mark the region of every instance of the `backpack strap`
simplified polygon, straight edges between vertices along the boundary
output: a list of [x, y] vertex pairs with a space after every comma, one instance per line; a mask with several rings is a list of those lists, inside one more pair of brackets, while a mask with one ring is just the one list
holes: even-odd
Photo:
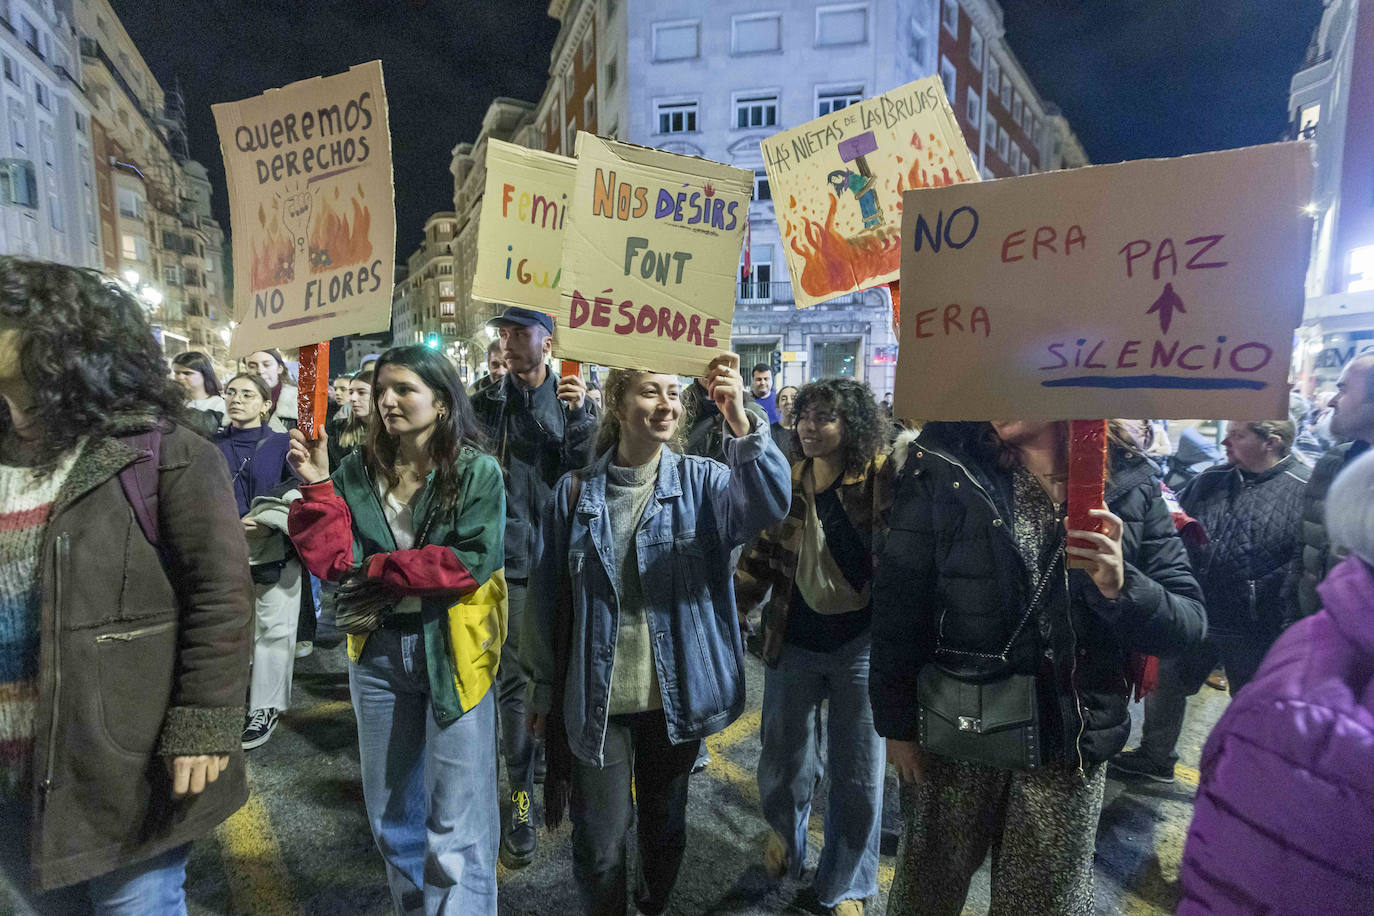
[[159, 425], [150, 430], [133, 436], [122, 437], [121, 441], [139, 453], [133, 462], [119, 471], [118, 478], [125, 496], [145, 537], [154, 548], [160, 548], [158, 517], [158, 492], [160, 449], [163, 434]]

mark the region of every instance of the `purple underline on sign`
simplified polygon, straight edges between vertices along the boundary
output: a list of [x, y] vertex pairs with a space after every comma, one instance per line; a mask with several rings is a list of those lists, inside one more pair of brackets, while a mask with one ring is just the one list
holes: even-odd
[[361, 168], [363, 166], [352, 166], [328, 172], [313, 176], [308, 180], [307, 185], [334, 177], [341, 174]]
[[1192, 378], [1155, 375], [1136, 376], [1081, 376], [1042, 381], [1042, 387], [1106, 388], [1111, 389], [1168, 389], [1223, 390], [1239, 389], [1260, 390], [1268, 387], [1268, 383], [1256, 380], [1224, 378]]
[[338, 313], [330, 312], [299, 318], [277, 323], [269, 324], [268, 329], [275, 330], [297, 326], [329, 318], [335, 317]]

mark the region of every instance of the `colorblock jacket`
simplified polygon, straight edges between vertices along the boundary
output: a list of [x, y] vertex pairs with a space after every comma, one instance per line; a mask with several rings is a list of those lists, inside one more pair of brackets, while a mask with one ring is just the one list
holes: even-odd
[[1355, 556], [1339, 563], [1319, 587], [1323, 610], [1292, 625], [1272, 647], [1252, 682], [1234, 698], [1207, 740], [1200, 765], [1201, 779], [1180, 873], [1183, 897], [1178, 914], [1243, 913], [1328, 914], [1369, 912], [1374, 898], [1374, 569]]
[[[731, 551], [783, 517], [790, 499], [790, 477], [786, 461], [771, 440], [767, 423], [754, 417], [750, 434], [724, 442], [728, 463], [674, 453], [664, 445], [656, 484], [636, 531], [636, 551], [669, 737], [675, 744], [702, 738], [721, 730], [741, 714], [745, 703], [743, 652], [731, 577]], [[521, 636], [522, 660], [531, 677], [531, 709], [546, 713], [551, 706], [555, 673], [554, 634], [561, 566], [569, 577], [573, 603], [572, 641], [562, 707], [571, 751], [580, 760], [601, 766], [619, 611], [610, 517], [605, 504], [606, 470], [615, 453], [608, 449], [584, 475], [580, 497], [569, 518], [570, 474], [559, 481], [541, 529], [544, 533]]]
[[[346, 573], [361, 568], [367, 578], [384, 583], [400, 596], [420, 596], [432, 712], [440, 726], [454, 722], [486, 695], [494, 678], [506, 632], [508, 606], [502, 561], [504, 555], [505, 495], [500, 468], [492, 456], [466, 447], [459, 456], [461, 497], [455, 509], [444, 512], [434, 504], [434, 473], [430, 474], [416, 499], [414, 515], [418, 532], [434, 512], [425, 543], [416, 549], [398, 550], [373, 481], [358, 450], [348, 455], [329, 481], [300, 487], [302, 498], [291, 504], [288, 522], [290, 535], [306, 567], [321, 580], [338, 581]], [[349, 654], [355, 661], [360, 657], [366, 636], [349, 635]]]

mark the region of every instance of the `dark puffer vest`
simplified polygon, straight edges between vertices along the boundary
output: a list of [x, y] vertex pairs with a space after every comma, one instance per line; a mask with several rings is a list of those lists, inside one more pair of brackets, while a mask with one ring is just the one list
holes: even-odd
[[1201, 523], [1208, 535], [1207, 543], [1197, 548], [1194, 554], [1195, 571], [1205, 596], [1209, 627], [1212, 631], [1261, 637], [1271, 641], [1280, 633], [1284, 617], [1281, 594], [1287, 577], [1298, 564], [1296, 558], [1303, 494], [1311, 472], [1291, 455], [1263, 473], [1247, 476], [1230, 464], [1210, 468], [1191, 481], [1178, 496], [1183, 509]]
[[[922, 665], [935, 659], [937, 647], [968, 653], [1000, 654], [1031, 601], [1031, 573], [1013, 541], [1012, 473], [999, 468], [986, 423], [929, 423], [909, 450], [897, 481], [888, 534], [877, 568], [873, 596], [873, 635], [869, 687], [876, 730], [886, 738], [915, 740], [918, 716], [917, 675]], [[1007, 666], [993, 661], [970, 675], [992, 676], [1004, 670], [1036, 675], [1045, 719], [1045, 741], [1051, 757], [1082, 765], [1108, 759], [1123, 747], [1130, 731], [1126, 661], [1128, 652], [1169, 654], [1199, 643], [1206, 633], [1200, 592], [1162, 496], [1153, 465], [1139, 455], [1116, 453], [1106, 494], [1107, 505], [1124, 523], [1125, 586], [1117, 600], [1106, 600], [1085, 572], [1059, 566], [1045, 598], [1051, 633], [1047, 643], [1033, 624], [1023, 628], [1010, 649]]]

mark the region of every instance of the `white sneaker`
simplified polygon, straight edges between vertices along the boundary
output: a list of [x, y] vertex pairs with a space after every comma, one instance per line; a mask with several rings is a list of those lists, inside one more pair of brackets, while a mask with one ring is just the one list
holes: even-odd
[[298, 659], [306, 657], [312, 654], [313, 650], [313, 641], [306, 640], [304, 641], [298, 641], [295, 646], [294, 657]]

